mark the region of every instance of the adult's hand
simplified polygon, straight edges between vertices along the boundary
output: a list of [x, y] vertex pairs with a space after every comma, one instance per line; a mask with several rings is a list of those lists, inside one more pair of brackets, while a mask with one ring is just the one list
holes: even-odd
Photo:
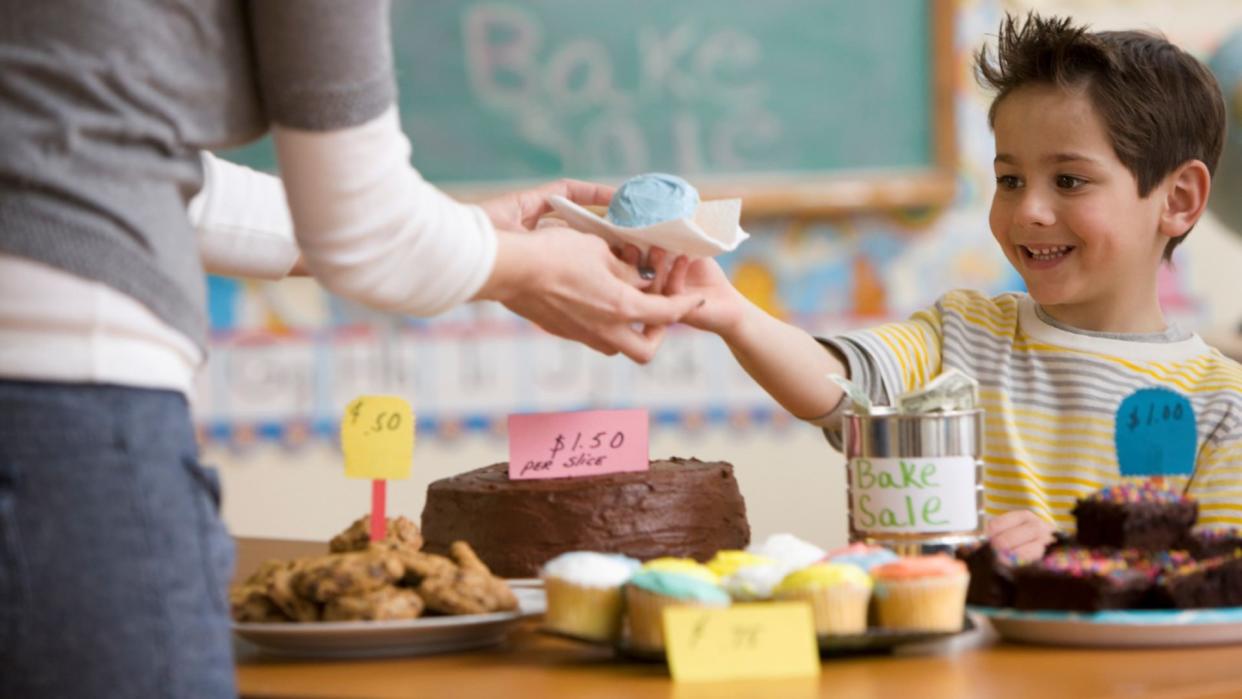
[[547, 199], [555, 195], [562, 196], [582, 206], [608, 206], [615, 188], [609, 186], [569, 179], [563, 179], [532, 189], [508, 194], [485, 201], [479, 204], [497, 229], [511, 231], [533, 231], [541, 217], [553, 210]]
[[498, 256], [491, 276], [475, 298], [500, 301], [511, 310], [555, 335], [581, 342], [609, 356], [620, 352], [640, 364], [651, 360], [663, 336], [663, 327], [678, 321], [702, 302], [702, 296], [692, 294], [656, 295], [642, 292], [652, 281], [642, 278], [633, 266], [617, 258], [602, 239], [566, 228], [544, 227], [522, 235], [498, 230]]

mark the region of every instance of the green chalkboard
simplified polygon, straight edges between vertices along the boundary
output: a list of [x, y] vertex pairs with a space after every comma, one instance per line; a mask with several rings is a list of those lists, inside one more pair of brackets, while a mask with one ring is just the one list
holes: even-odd
[[[393, 3], [393, 40], [403, 125], [412, 143], [414, 164], [430, 180], [467, 197], [563, 176], [611, 181], [648, 170], [686, 174], [710, 195], [743, 195], [749, 212], [934, 204], [951, 194], [951, 132], [946, 81], [951, 3], [930, 0], [400, 0]], [[232, 154], [259, 167], [273, 167], [271, 149], [259, 145]]]

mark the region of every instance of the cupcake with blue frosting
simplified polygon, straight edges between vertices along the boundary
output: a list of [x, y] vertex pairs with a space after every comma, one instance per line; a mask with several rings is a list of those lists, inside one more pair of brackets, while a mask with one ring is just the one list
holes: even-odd
[[665, 570], [643, 570], [630, 579], [625, 586], [625, 598], [630, 644], [637, 649], [649, 651], [663, 651], [665, 646], [663, 624], [663, 610], [668, 607], [679, 606], [710, 607], [727, 607], [730, 603], [730, 596], [710, 578]]
[[869, 573], [875, 567], [896, 561], [898, 557], [894, 552], [886, 548], [858, 542], [845, 547], [828, 552], [825, 558], [827, 562], [841, 563], [855, 565]]
[[699, 192], [683, 178], [673, 175], [661, 173], [649, 173], [630, 178], [619, 187], [611, 199], [607, 214], [608, 220], [618, 226], [629, 228], [642, 228], [673, 220], [693, 218], [700, 202]]

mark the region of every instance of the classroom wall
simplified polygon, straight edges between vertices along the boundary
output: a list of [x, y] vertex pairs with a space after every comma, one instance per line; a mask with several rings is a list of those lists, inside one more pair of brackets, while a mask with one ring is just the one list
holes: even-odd
[[[1068, 12], [1097, 26], [1155, 26], [1194, 52], [1207, 52], [1228, 28], [1242, 28], [1242, 4], [1231, 0], [1197, 0], [1172, 3], [1143, 0], [1036, 0], [1008, 2], [964, 0], [959, 3], [957, 108], [961, 169], [959, 201], [936, 216], [865, 215], [824, 222], [760, 221], [749, 225], [754, 237], [729, 264], [735, 279], [775, 311], [812, 330], [829, 332], [902, 315], [930, 303], [944, 289], [965, 286], [997, 291], [1016, 286], [986, 228], [986, 210], [991, 191], [991, 137], [984, 117], [988, 101], [969, 78], [968, 54], [986, 34], [993, 34], [1002, 9]], [[650, 454], [655, 458], [676, 455], [732, 461], [748, 505], [754, 537], [787, 531], [828, 547], [846, 540], [843, 463], [815, 429], [789, 419], [761, 395], [740, 389], [720, 400], [726, 411], [712, 420], [681, 411], [678, 418], [653, 424]], [[224, 517], [235, 535], [324, 539], [367, 510], [370, 490], [366, 482], [345, 480], [333, 439], [290, 429], [271, 439], [242, 428], [217, 433], [205, 428], [205, 460], [221, 467], [225, 488]], [[1202, 330], [1215, 330], [1242, 321], [1242, 296], [1231, 278], [1242, 265], [1242, 237], [1229, 233], [1208, 217], [1183, 248], [1176, 272], [1164, 281], [1162, 296], [1176, 318]], [[418, 436], [412, 479], [390, 486], [390, 510], [418, 518], [428, 482], [506, 458], [506, 442], [498, 429], [438, 426]], [[318, 305], [316, 290], [303, 280], [247, 288], [268, 314], [295, 316]], [[245, 422], [246, 406], [236, 401], [224, 407], [215, 399], [196, 407], [204, 423]], [[678, 368], [659, 358], [653, 368], [638, 370], [607, 363], [609, 370], [638, 381], [650, 370], [675, 380]], [[690, 339], [678, 330], [669, 345], [723, 354], [712, 338]], [[815, 270], [835, 265], [845, 270], [826, 281]], [[229, 352], [223, 339], [212, 359], [216, 370]], [[516, 372], [503, 355], [489, 365]], [[361, 343], [383, 342], [382, 334], [361, 339]], [[254, 401], [270, 399], [255, 389]]]

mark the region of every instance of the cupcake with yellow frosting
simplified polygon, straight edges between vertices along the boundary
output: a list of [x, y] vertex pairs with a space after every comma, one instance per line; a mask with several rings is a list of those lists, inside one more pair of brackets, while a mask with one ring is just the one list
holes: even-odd
[[714, 582], [714, 574], [702, 567], [711, 577], [654, 569], [644, 569], [631, 578], [625, 586], [626, 613], [630, 644], [637, 649], [652, 651], [664, 651], [663, 610], [670, 606], [727, 607], [730, 603], [729, 595]]
[[834, 563], [817, 563], [789, 574], [773, 590], [773, 598], [783, 600], [800, 600], [808, 602], [812, 609], [816, 631], [820, 635], [838, 635], [864, 633], [867, 627], [868, 604], [872, 588], [872, 579], [861, 569], [853, 565]]
[[732, 575], [740, 569], [759, 565], [776, 563], [774, 559], [743, 550], [721, 550], [716, 553], [714, 557], [704, 565], [722, 580]]
[[547, 598], [547, 609], [543, 625], [550, 630], [587, 639], [610, 642], [618, 636], [623, 616], [622, 586], [641, 568], [638, 560], [623, 555], [588, 552], [570, 552], [558, 556], [545, 564], [541, 571]]
[[878, 566], [870, 571], [874, 580], [878, 622], [881, 627], [891, 629], [954, 632], [962, 629], [969, 576], [965, 564], [944, 554], [903, 558], [896, 561]]
[[690, 558], [662, 557], [647, 561], [642, 566], [642, 571], [654, 571], [679, 574], [698, 579], [716, 585], [719, 581], [719, 577], [710, 568]]

